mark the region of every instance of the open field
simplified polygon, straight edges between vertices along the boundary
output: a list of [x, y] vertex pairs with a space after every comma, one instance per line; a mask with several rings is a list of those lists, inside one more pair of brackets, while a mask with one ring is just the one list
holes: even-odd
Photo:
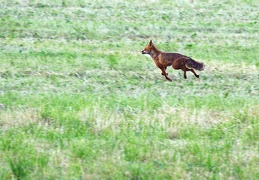
[[[0, 179], [222, 179], [259, 179], [259, 47], [259, 4], [257, 0], [205, 1], [169, 1], [165, 0], [137, 1], [104, 0], [90, 1], [76, 0], [71, 2], [66, 0], [27, 1], [23, 0], [2, 0], [0, 6]], [[160, 50], [180, 52], [206, 64], [205, 71], [198, 72], [200, 80], [188, 71], [186, 81], [182, 71], [175, 71], [169, 66], [167, 70], [172, 82], [166, 81], [150, 57], [140, 52], [148, 43], [151, 38]]]

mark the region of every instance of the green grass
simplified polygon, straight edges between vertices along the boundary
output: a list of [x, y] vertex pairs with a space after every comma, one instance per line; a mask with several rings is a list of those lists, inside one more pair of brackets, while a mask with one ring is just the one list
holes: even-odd
[[[0, 2], [0, 157], [0, 179], [258, 179], [259, 145], [259, 87], [258, 36], [259, 32], [258, 15], [259, 3], [254, 0], [222, 1], [137, 1], [57, 1], [6, 1]], [[173, 82], [166, 81], [150, 57], [142, 55], [140, 51], [147, 45], [150, 39], [162, 50], [180, 52], [206, 64], [205, 70], [199, 73], [200, 79], [195, 78], [192, 73], [187, 73], [188, 80], [183, 78], [183, 72], [173, 70], [170, 66], [167, 70]]]

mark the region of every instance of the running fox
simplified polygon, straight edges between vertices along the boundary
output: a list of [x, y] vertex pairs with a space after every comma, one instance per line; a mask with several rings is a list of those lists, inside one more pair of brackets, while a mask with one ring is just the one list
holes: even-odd
[[160, 74], [164, 75], [167, 80], [171, 81], [172, 80], [168, 77], [168, 73], [166, 73], [166, 70], [167, 66], [171, 66], [171, 64], [173, 68], [177, 70], [182, 69], [180, 70], [184, 71], [184, 76], [185, 80], [187, 78], [186, 73], [187, 71], [191, 71], [198, 79], [199, 77], [194, 70], [195, 69], [200, 71], [204, 70], [205, 66], [203, 63], [199, 62], [198, 62], [187, 56], [177, 53], [163, 52], [158, 49], [153, 43], [151, 39], [149, 43], [142, 51], [142, 54], [148, 54], [151, 56], [155, 63], [157, 67], [161, 69], [162, 73]]

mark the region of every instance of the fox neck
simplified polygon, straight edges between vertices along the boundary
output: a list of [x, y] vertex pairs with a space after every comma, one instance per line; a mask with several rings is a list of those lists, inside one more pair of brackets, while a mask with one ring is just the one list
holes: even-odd
[[157, 57], [161, 52], [162, 54], [162, 51], [161, 51], [156, 47], [153, 45], [153, 47], [150, 53], [150, 55], [153, 59]]

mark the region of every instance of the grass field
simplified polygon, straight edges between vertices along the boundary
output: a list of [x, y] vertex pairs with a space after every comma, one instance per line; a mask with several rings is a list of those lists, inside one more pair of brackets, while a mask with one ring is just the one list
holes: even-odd
[[[143, 1], [99, 0], [95, 1], [79, 0], [74, 1], [62, 0], [29, 1], [23, 0], [2, 0], [0, 6], [0, 179], [136, 179], [259, 179], [259, 57], [259, 4], [257, 0], [205, 1], [175, 1], [159, 0]], [[167, 71], [172, 82], [166, 81], [150, 57], [140, 52], [148, 43], [151, 38], [160, 50], [182, 53], [206, 64], [205, 71], [199, 72], [200, 80], [189, 72], [185, 81], [182, 71], [176, 71], [169, 67]]]

